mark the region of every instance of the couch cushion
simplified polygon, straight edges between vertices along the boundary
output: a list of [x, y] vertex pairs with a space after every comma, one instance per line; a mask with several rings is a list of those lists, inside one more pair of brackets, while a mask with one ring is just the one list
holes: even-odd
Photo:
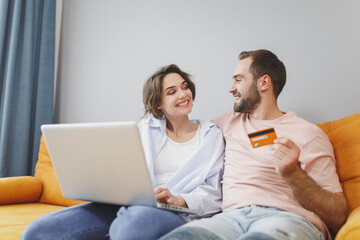
[[53, 204], [63, 206], [70, 206], [74, 205], [85, 202], [81, 201], [77, 201], [64, 198], [61, 192], [55, 172], [53, 168], [52, 163], [43, 137], [42, 135], [40, 143], [40, 147], [38, 157], [38, 161], [36, 165], [35, 172], [35, 177], [41, 181], [43, 185], [43, 191], [41, 196], [38, 202], [42, 203]]
[[46, 204], [36, 203], [29, 203], [25, 204], [20, 204], [4, 205], [0, 206], [0, 240], [11, 240], [18, 239], [29, 223], [43, 215], [65, 208], [65, 207]]
[[353, 212], [351, 212], [348, 218], [346, 223], [340, 230], [336, 236], [335, 240], [356, 240], [360, 239], [360, 208], [356, 208]]
[[32, 202], [36, 202], [39, 198], [42, 191], [42, 185], [41, 181], [31, 176], [21, 176], [17, 177], [10, 177], [0, 178], [0, 204], [26, 203]]
[[337, 120], [318, 124], [327, 134], [333, 146], [336, 160], [337, 170], [344, 192], [348, 202], [348, 211], [349, 213], [354, 209], [360, 205], [360, 113]]

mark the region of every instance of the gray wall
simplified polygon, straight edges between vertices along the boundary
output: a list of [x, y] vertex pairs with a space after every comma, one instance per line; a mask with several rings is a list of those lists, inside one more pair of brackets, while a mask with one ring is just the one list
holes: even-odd
[[192, 74], [197, 87], [197, 94], [191, 118], [211, 119], [232, 109], [233, 99], [228, 90], [238, 55], [241, 51], [264, 48], [274, 51], [287, 67], [288, 82], [279, 98], [280, 109], [284, 111], [294, 111], [300, 116], [315, 123], [338, 119], [360, 111], [360, 78], [359, 74], [360, 52], [360, 1], [355, 0], [299, 1], [277, 0], [229, 0], [225, 1], [205, 0], [183, 0], [179, 1], [161, 0], [126, 1], [112, 0], [64, 0], [59, 64], [55, 106], [55, 121], [63, 123], [132, 120], [139, 120], [143, 111], [141, 96], [143, 83], [148, 76], [161, 66], [175, 62], [184, 70]]

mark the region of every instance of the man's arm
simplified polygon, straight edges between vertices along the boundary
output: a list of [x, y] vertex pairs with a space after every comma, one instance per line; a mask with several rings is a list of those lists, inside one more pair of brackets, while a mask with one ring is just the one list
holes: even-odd
[[347, 206], [345, 196], [341, 193], [332, 193], [323, 189], [301, 169], [298, 159], [300, 154], [300, 150], [294, 142], [286, 138], [280, 138], [275, 141], [273, 148], [273, 155], [275, 163], [277, 167], [277, 172], [285, 181], [292, 190], [294, 195], [305, 208], [317, 214], [324, 222], [328, 227], [331, 233], [335, 234], [340, 228], [346, 220]]

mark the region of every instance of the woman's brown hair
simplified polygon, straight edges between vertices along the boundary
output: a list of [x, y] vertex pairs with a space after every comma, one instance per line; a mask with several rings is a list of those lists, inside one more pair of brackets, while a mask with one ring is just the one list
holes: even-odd
[[162, 67], [151, 76], [147, 80], [144, 85], [143, 90], [143, 100], [145, 111], [144, 117], [149, 114], [152, 114], [155, 118], [160, 119], [164, 118], [164, 115], [162, 111], [157, 109], [157, 106], [161, 104], [162, 88], [162, 82], [165, 76], [170, 73], [178, 73], [186, 82], [188, 86], [192, 93], [193, 99], [194, 101], [195, 97], [195, 85], [191, 79], [191, 75], [183, 71], [175, 64], [171, 64]]

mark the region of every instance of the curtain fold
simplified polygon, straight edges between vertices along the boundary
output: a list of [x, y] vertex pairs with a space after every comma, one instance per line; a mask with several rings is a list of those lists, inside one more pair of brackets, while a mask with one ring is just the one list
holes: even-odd
[[56, 0], [0, 0], [0, 7], [0, 177], [26, 175], [32, 175], [36, 164], [41, 133], [40, 128], [41, 124], [53, 122], [54, 75], [55, 24], [55, 12]]

